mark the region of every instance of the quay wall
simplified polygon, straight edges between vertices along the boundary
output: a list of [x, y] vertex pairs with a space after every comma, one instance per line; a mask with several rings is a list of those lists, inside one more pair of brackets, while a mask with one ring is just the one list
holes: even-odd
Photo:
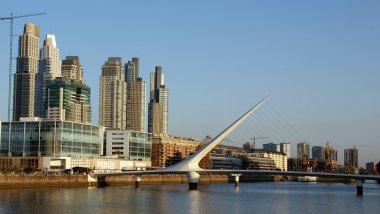
[[[131, 185], [135, 185], [135, 176], [131, 175], [117, 176], [112, 176], [100, 177], [97, 181], [92, 179], [90, 181], [88, 175], [78, 174], [69, 175], [71, 174], [0, 174], [0, 188], [32, 187], [73, 187], [80, 186], [84, 187], [101, 185], [99, 186]], [[187, 175], [173, 174], [171, 175], [142, 175], [141, 185], [185, 184], [188, 183]], [[225, 183], [234, 182], [234, 177], [227, 175], [200, 175], [200, 184]], [[240, 182], [248, 182], [279, 181], [272, 176], [240, 176]]]
[[60, 187], [71, 186], [89, 186], [89, 181], [88, 183], [87, 175], [73, 175], [59, 174], [61, 175], [55, 174], [0, 174], [0, 188], [26, 187], [55, 187], [62, 186]]

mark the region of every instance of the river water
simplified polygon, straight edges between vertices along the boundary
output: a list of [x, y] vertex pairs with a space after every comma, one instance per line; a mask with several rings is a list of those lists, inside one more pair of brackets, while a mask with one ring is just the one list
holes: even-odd
[[305, 213], [380, 213], [380, 185], [375, 183], [364, 183], [364, 196], [356, 197], [356, 188], [354, 184], [323, 183], [300, 183], [294, 182], [270, 183], [241, 183], [239, 188], [235, 189], [233, 184], [222, 184], [200, 185], [198, 191], [187, 191], [187, 185], [151, 185], [143, 186], [139, 189], [129, 186], [116, 186], [101, 188], [50, 188], [0, 189], [0, 213], [116, 213], [195, 213]]

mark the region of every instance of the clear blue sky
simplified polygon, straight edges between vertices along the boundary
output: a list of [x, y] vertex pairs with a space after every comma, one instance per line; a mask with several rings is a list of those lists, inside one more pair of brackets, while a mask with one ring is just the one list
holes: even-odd
[[[99, 78], [101, 66], [109, 56], [121, 56], [125, 62], [134, 56], [140, 57], [142, 78], [149, 84], [148, 77], [156, 65], [162, 65], [166, 78], [166, 84], [170, 90], [169, 107], [169, 132], [175, 135], [192, 136], [201, 139], [207, 134], [215, 135], [233, 120], [266, 95], [271, 95], [270, 102], [303, 138], [313, 145], [324, 145], [327, 139], [338, 149], [339, 160], [343, 161], [343, 149], [356, 145], [359, 149], [359, 158], [361, 163], [380, 159], [380, 1], [374, 1], [225, 1], [164, 1], [145, 0], [139, 1], [46, 1], [13, 1], [3, 0], [0, 9], [0, 16], [7, 16], [12, 12], [17, 15], [47, 11], [48, 15], [15, 20], [14, 31], [20, 35], [25, 22], [33, 22], [41, 27], [41, 38], [47, 33], [56, 34], [57, 44], [60, 49], [61, 59], [68, 55], [78, 55], [84, 67], [85, 79], [92, 89], [93, 122], [97, 124]], [[0, 26], [0, 100], [0, 120], [6, 120], [7, 112], [9, 22], [1, 21]], [[15, 47], [14, 57], [17, 53], [17, 44]]]

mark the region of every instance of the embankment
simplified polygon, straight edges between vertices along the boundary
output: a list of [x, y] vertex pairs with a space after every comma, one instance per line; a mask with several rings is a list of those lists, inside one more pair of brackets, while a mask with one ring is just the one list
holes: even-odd
[[28, 187], [56, 187], [61, 186], [59, 187], [72, 186], [88, 186], [89, 184], [88, 180], [87, 175], [73, 175], [59, 174], [61, 175], [55, 174], [0, 174], [0, 188]]
[[[126, 175], [124, 176], [112, 176], [100, 177], [97, 183], [87, 175], [77, 174], [72, 175], [68, 174], [0, 174], [0, 188], [32, 187], [75, 187], [81, 186], [83, 187], [100, 185], [103, 186], [128, 185], [135, 185], [135, 176]], [[172, 174], [174, 175], [142, 175], [141, 185], [153, 185], [176, 184], [187, 184], [188, 180], [187, 175]], [[201, 175], [200, 180], [200, 184], [223, 183], [234, 182], [234, 177], [227, 175]], [[269, 182], [278, 181], [278, 179], [272, 176], [240, 176], [240, 182]]]

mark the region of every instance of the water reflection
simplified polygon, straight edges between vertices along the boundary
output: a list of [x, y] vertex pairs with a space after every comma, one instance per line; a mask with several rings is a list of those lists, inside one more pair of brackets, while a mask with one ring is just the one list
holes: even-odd
[[291, 183], [241, 183], [237, 189], [231, 184], [200, 185], [200, 191], [187, 191], [187, 185], [144, 186], [139, 189], [127, 186], [118, 186], [102, 188], [46, 188], [12, 189], [0, 189], [0, 213], [131, 213], [187, 213], [191, 214], [198, 213], [378, 213], [380, 194], [380, 184], [365, 184], [363, 197], [356, 197], [355, 186], [342, 184], [323, 184], [319, 183], [313, 184]]

